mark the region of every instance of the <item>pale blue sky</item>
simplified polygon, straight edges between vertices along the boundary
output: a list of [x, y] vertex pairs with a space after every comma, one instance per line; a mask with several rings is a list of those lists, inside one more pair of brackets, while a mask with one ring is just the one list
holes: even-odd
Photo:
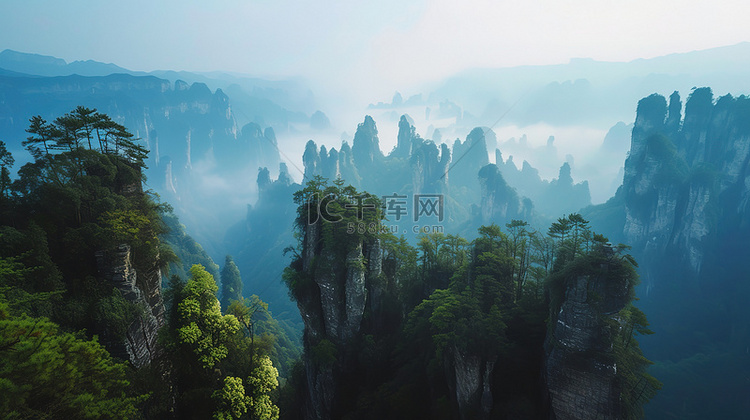
[[623, 61], [750, 41], [750, 6], [745, 1], [563, 0], [492, 1], [488, 0], [355, 1], [227, 0], [122, 0], [116, 1], [64, 0], [2, 0], [0, 7], [0, 47], [61, 57], [68, 61], [91, 59], [113, 63], [135, 70], [169, 69], [199, 71], [225, 70], [267, 77], [301, 76], [340, 88], [358, 86], [375, 91], [393, 92], [395, 86], [438, 79], [470, 67], [501, 67], [528, 64], [566, 63], [571, 57], [589, 57], [602, 60]]

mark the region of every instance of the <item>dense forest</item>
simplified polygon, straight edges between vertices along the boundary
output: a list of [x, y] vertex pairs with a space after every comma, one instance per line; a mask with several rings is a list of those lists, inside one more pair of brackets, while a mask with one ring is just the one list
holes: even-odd
[[419, 235], [415, 245], [381, 228], [386, 216], [381, 198], [317, 175], [292, 196], [298, 208], [294, 229], [298, 242], [285, 250], [292, 260], [282, 277], [304, 320], [303, 346], [300, 350], [291, 328], [275, 320], [265, 303], [244, 288], [240, 271], [230, 255], [219, 268], [184, 230], [168, 205], [143, 187], [146, 148], [123, 126], [95, 110], [79, 107], [49, 123], [41, 117], [31, 118], [25, 146], [34, 161], [21, 166], [16, 180], [9, 179], [14, 159], [1, 142], [0, 215], [0, 406], [5, 418], [214, 418], [218, 419], [335, 418], [547, 418], [641, 418], [643, 405], [661, 386], [646, 370], [650, 362], [643, 356], [635, 336], [651, 333], [645, 315], [632, 304], [637, 277], [635, 262], [624, 245], [612, 245], [604, 236], [594, 233], [579, 213], [562, 216], [545, 231], [534, 230], [525, 220], [481, 226], [475, 240], [439, 233]]
[[39, 116], [31, 119], [25, 146], [34, 160], [20, 168], [18, 179], [11, 181], [8, 173], [15, 160], [1, 142], [2, 168], [0, 247], [0, 381], [4, 418], [239, 418], [244, 415], [256, 418], [276, 418], [279, 412], [270, 395], [278, 386], [278, 367], [296, 359], [295, 347], [256, 295], [243, 299], [238, 269], [228, 256], [224, 268], [224, 313], [217, 297], [219, 279], [218, 268], [198, 245], [185, 233], [168, 205], [142, 188], [145, 150], [127, 129], [92, 109], [80, 107], [48, 123]]
[[[644, 314], [631, 304], [637, 279], [634, 262], [623, 245], [613, 246], [601, 235], [593, 233], [579, 213], [560, 218], [545, 232], [533, 231], [525, 221], [514, 220], [502, 228], [494, 224], [480, 227], [475, 241], [439, 233], [420, 236], [416, 248], [380, 228], [383, 216], [378, 197], [356, 191], [339, 179], [331, 185], [318, 176], [294, 196], [299, 208], [296, 226], [300, 240], [284, 279], [305, 320], [304, 365], [290, 380], [296, 391], [293, 401], [281, 401], [284, 418], [547, 418], [553, 411], [558, 418], [641, 418], [643, 405], [661, 385], [645, 371], [649, 363], [643, 356], [634, 335], [651, 333]], [[584, 396], [576, 402], [566, 400], [566, 393], [577, 393]], [[365, 212], [354, 204], [364, 202], [374, 205]], [[315, 217], [324, 206], [327, 217]], [[582, 394], [575, 386], [591, 388]]]

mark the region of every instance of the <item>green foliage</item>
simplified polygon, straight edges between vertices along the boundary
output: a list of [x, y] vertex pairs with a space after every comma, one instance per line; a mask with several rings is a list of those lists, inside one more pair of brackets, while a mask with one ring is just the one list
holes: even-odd
[[310, 355], [315, 364], [321, 366], [331, 366], [337, 361], [337, 350], [335, 344], [327, 339], [322, 339], [316, 344], [310, 347]]
[[[248, 306], [262, 309], [248, 312], [243, 326], [255, 325], [248, 334], [234, 315], [222, 315], [216, 296], [218, 269], [201, 247], [187, 235], [168, 205], [158, 205], [153, 195], [142, 191], [144, 151], [124, 128], [96, 111], [81, 107], [49, 124], [39, 117], [32, 118], [26, 145], [35, 160], [21, 168], [18, 179], [9, 187], [3, 183], [0, 235], [0, 332], [1, 410], [12, 418], [136, 418], [138, 405], [148, 417], [159, 418], [170, 415], [182, 418], [278, 418], [279, 413], [271, 397], [278, 384], [278, 372], [271, 361], [295, 359], [292, 342], [285, 334], [290, 329], [272, 319], [266, 305], [253, 295]], [[152, 273], [170, 264], [177, 275], [191, 273], [188, 283], [173, 275], [164, 294], [167, 305], [168, 326], [159, 333], [164, 356], [151, 366], [136, 371], [113, 361], [98, 343], [64, 331], [100, 331], [115, 341], [122, 338], [134, 319], [148, 309], [134, 305], [109, 283], [100, 281], [94, 256], [96, 251], [106, 251], [123, 243], [130, 245], [130, 258], [137, 271], [139, 286], [145, 281], [141, 273]], [[241, 280], [238, 273], [230, 291], [241, 301]], [[12, 157], [0, 153], [1, 167], [11, 164]], [[231, 276], [225, 274], [224, 287], [233, 283]], [[205, 263], [207, 268], [189, 266], [195, 262]], [[152, 393], [149, 401], [137, 394]], [[39, 315], [49, 316], [57, 325]], [[134, 380], [129, 386], [126, 375]]]
[[147, 149], [141, 145], [136, 143], [137, 139], [123, 126], [112, 121], [110, 117], [105, 114], [100, 114], [94, 109], [79, 106], [74, 110], [56, 119], [53, 123], [49, 123], [40, 116], [31, 117], [29, 127], [26, 131], [31, 134], [23, 144], [35, 159], [50, 158], [54, 152], [78, 152], [82, 150], [98, 151], [103, 154], [112, 154], [121, 156], [139, 167], [145, 167], [144, 162], [147, 156]]
[[538, 283], [544, 280], [549, 274], [552, 268], [555, 254], [555, 244], [554, 239], [534, 231], [530, 238], [531, 251], [529, 271], [534, 281]]
[[451, 354], [455, 350], [465, 353], [487, 357], [491, 357], [502, 353], [507, 342], [504, 332], [506, 327], [501, 314], [497, 306], [493, 306], [485, 313], [480, 309], [478, 300], [465, 293], [458, 295], [447, 290], [438, 290], [427, 300], [417, 307], [419, 311], [425, 311], [429, 321], [436, 353], [437, 360], [442, 363], [445, 351]]
[[[360, 192], [351, 186], [344, 186], [344, 181], [339, 178], [330, 186], [325, 178], [316, 176], [306, 184], [305, 188], [294, 193], [294, 201], [298, 206], [295, 228], [298, 238], [306, 238], [308, 227], [315, 226], [320, 232], [320, 237], [329, 257], [325, 259], [316, 258], [312, 260], [310, 269], [303, 273], [301, 256], [297, 253], [296, 258], [283, 275], [283, 280], [288, 287], [292, 298], [298, 300], [303, 296], [309, 296], [317, 287], [310, 275], [318, 270], [340, 272], [345, 269], [345, 261], [363, 270], [367, 262], [361, 258], [355, 261], [348, 261], [348, 253], [364, 243], [371, 243], [380, 237], [380, 224], [383, 217], [380, 199], [366, 192]], [[288, 252], [295, 248], [287, 248]]]
[[321, 223], [323, 228], [323, 237], [329, 247], [339, 251], [346, 250], [348, 245], [379, 232], [380, 223], [383, 218], [382, 205], [379, 198], [366, 192], [357, 191], [352, 185], [344, 186], [344, 181], [339, 178], [329, 185], [328, 180], [316, 175], [303, 189], [294, 193], [294, 201], [298, 206], [297, 218], [295, 225], [298, 232], [303, 233], [307, 224]]
[[[519, 278], [523, 278], [522, 270], [527, 270], [536, 265], [531, 239], [539, 235], [528, 231], [525, 222], [513, 221], [506, 226], [510, 232], [506, 235], [497, 224], [479, 228], [479, 237], [470, 244], [461, 238], [437, 235], [422, 237], [419, 244], [418, 270], [433, 276], [441, 265], [441, 252], [448, 256], [443, 267], [450, 272], [450, 281], [447, 287], [435, 290], [410, 311], [399, 334], [399, 346], [395, 358], [401, 361], [392, 380], [365, 397], [372, 406], [362, 405], [359, 415], [371, 412], [378, 402], [387, 401], [394, 405], [394, 411], [378, 412], [381, 417], [413, 417], [450, 418], [459, 414], [449, 409], [452, 396], [449, 385], [454, 379], [453, 365], [456, 357], [470, 357], [483, 363], [493, 361], [492, 387], [503, 391], [493, 392], [493, 398], [497, 398], [496, 413], [512, 413], [498, 407], [511, 406], [517, 401], [527, 401], [531, 407], [539, 405], [538, 390], [541, 385], [534, 379], [541, 377], [537, 360], [541, 360], [545, 326], [548, 309], [534, 279], [523, 283], [518, 297]], [[554, 253], [548, 245], [548, 255]], [[430, 393], [421, 392], [429, 387]], [[450, 252], [450, 247], [460, 252]]]
[[565, 217], [561, 217], [555, 222], [553, 222], [548, 231], [549, 236], [560, 240], [564, 240], [570, 231], [571, 228], [569, 220]]
[[100, 219], [106, 230], [106, 234], [110, 234], [115, 243], [135, 243], [141, 236], [141, 230], [149, 226], [151, 221], [148, 217], [133, 210], [116, 209], [112, 211], [108, 211], [103, 214]]
[[25, 313], [31, 316], [52, 316], [55, 310], [55, 305], [64, 291], [60, 273], [54, 263], [50, 260], [47, 249], [46, 238], [43, 231], [36, 225], [32, 225], [25, 233], [7, 226], [0, 226], [0, 253], [9, 257], [0, 257], [0, 290], [4, 291], [6, 297], [11, 308], [19, 313]]
[[[558, 314], [570, 282], [581, 277], [586, 277], [602, 284], [626, 291], [627, 305], [613, 317], [605, 314], [603, 298], [594, 290], [588, 290], [588, 303], [600, 309], [603, 323], [608, 326], [609, 336], [602, 339], [611, 340], [612, 346], [611, 358], [616, 370], [616, 385], [620, 391], [621, 414], [623, 418], [632, 419], [643, 418], [643, 405], [654, 396], [662, 384], [648, 373], [647, 369], [652, 363], [644, 356], [634, 335], [651, 334], [645, 314], [631, 303], [635, 298], [635, 287], [638, 283], [637, 265], [633, 257], [625, 253], [630, 247], [621, 244], [613, 247], [602, 235], [588, 233], [587, 222], [579, 215], [570, 215], [567, 220], [572, 227], [576, 223], [581, 226], [580, 231], [589, 235], [578, 234], [585, 244], [577, 253], [573, 230], [567, 239], [561, 239], [563, 249], [559, 253], [555, 266], [546, 283], [550, 299], [551, 314]], [[550, 325], [554, 325], [554, 316], [550, 320]]]
[[10, 174], [10, 168], [14, 165], [15, 161], [11, 153], [8, 151], [4, 142], [0, 140], [0, 215], [4, 214], [4, 208], [7, 204], [7, 200], [9, 199], [11, 183]]
[[[292, 249], [295, 257], [283, 277], [298, 305], [319, 311], [318, 275], [342, 279], [350, 268], [365, 269], [369, 261], [351, 259], [352, 251], [378, 238], [383, 255], [381, 276], [367, 284], [368, 302], [358, 336], [349, 342], [338, 337], [316, 337], [305, 344], [309, 363], [332, 370], [339, 387], [337, 394], [342, 401], [336, 408], [344, 418], [400, 418], [457, 416], [454, 395], [457, 358], [467, 358], [494, 366], [486, 379], [492, 383], [494, 397], [493, 415], [499, 417], [540, 417], [547, 414], [538, 391], [541, 387], [547, 320], [558, 311], [570, 279], [580, 275], [598, 276], [609, 285], [628, 292], [622, 299], [632, 299], [638, 279], [633, 258], [625, 253], [627, 246], [611, 246], [603, 236], [595, 234], [582, 214], [575, 213], [559, 218], [545, 234], [533, 230], [526, 221], [512, 220], [503, 227], [492, 225], [479, 227], [477, 238], [471, 243], [458, 236], [441, 234], [420, 235], [415, 247], [395, 235], [346, 230], [341, 228], [366, 216], [353, 211], [354, 196], [369, 197], [338, 180], [331, 187], [324, 178], [316, 177], [294, 196], [298, 208], [296, 224], [298, 246]], [[623, 403], [634, 414], [653, 394], [656, 382], [644, 372], [648, 362], [643, 356], [632, 334], [647, 334], [645, 316], [630, 305], [613, 319], [618, 321], [608, 326], [613, 352], [607, 356], [617, 363]], [[307, 382], [302, 371], [292, 381], [298, 388], [293, 391], [283, 390], [287, 406], [301, 400]], [[589, 303], [603, 307], [605, 299], [592, 290]], [[322, 241], [312, 244], [308, 235], [318, 230]], [[343, 298], [345, 285], [334, 283], [335, 291]], [[372, 212], [370, 221], [379, 222], [379, 212]], [[235, 308], [240, 319], [248, 318]]]
[[[160, 220], [164, 206], [155, 203], [155, 196], [142, 190], [145, 149], [133, 143], [132, 137], [123, 127], [114, 125], [108, 117], [81, 107], [50, 125], [38, 117], [33, 118], [29, 128], [30, 140], [25, 144], [35, 160], [19, 169], [19, 178], [9, 187], [5, 182], [0, 210], [0, 268], [0, 288], [7, 298], [12, 312], [46, 321], [39, 326], [51, 325], [38, 345], [40, 352], [50, 346], [49, 352], [71, 368], [67, 370], [49, 362], [55, 373], [24, 374], [42, 384], [31, 392], [50, 399], [51, 404], [68, 405], [53, 417], [85, 418], [133, 418], [144, 399], [132, 395], [150, 393], [160, 386], [156, 383], [135, 387], [127, 384], [126, 376], [138, 377], [132, 369], [111, 360], [102, 347], [89, 341], [94, 333], [102, 334], [107, 345], [124, 339], [129, 326], [146, 310], [125, 299], [111, 283], [101, 280], [95, 257], [96, 252], [109, 250], [123, 243], [130, 245], [130, 260], [139, 274], [152, 273], [162, 265], [160, 254], [168, 256], [168, 250], [157, 238], [166, 229]], [[87, 407], [76, 412], [69, 401], [58, 403], [52, 393], [68, 399], [77, 392], [81, 394], [75, 404]], [[48, 385], [49, 377], [58, 382], [50, 392], [42, 389]], [[138, 286], [144, 289], [147, 276], [138, 275]], [[114, 150], [99, 142], [98, 135], [112, 145]], [[44, 418], [41, 411], [31, 417]], [[159, 373], [156, 377], [163, 382], [164, 375]], [[18, 396], [19, 405], [27, 397]], [[30, 405], [39, 404], [32, 396]], [[84, 331], [71, 336], [71, 331]], [[97, 380], [100, 371], [104, 379]]]
[[[24, 277], [27, 282], [14, 282], [13, 293], [50, 293], [65, 292], [65, 299], [54, 305], [38, 303], [26, 305], [26, 310], [31, 314], [48, 316], [68, 329], [106, 332], [108, 336], [121, 337], [141, 308], [128, 307], [122, 298], [113, 294], [113, 285], [100, 282], [94, 253], [110, 250], [124, 243], [130, 245], [131, 261], [139, 273], [150, 273], [164, 265], [159, 254], [173, 257], [158, 238], [166, 229], [160, 218], [165, 206], [157, 204], [153, 195], [142, 192], [144, 149], [134, 143], [133, 136], [107, 116], [82, 106], [48, 124], [40, 117], [31, 118], [28, 131], [30, 135], [25, 144], [35, 160], [19, 169], [19, 179], [13, 182], [11, 199], [4, 208], [3, 220], [13, 224], [0, 227], [0, 245], [30, 270]], [[139, 286], [143, 287], [144, 276], [139, 276]]]
[[277, 420], [279, 417], [279, 409], [272, 401], [269, 394], [278, 387], [278, 371], [267, 356], [256, 356], [254, 365], [255, 367], [248, 378], [248, 383], [249, 387], [252, 391], [249, 396], [250, 402], [250, 411], [252, 418], [260, 420]]
[[[436, 360], [442, 363], [444, 352], [452, 353], [454, 349], [464, 352], [468, 351], [484, 357], [502, 352], [506, 344], [504, 332], [506, 327], [500, 309], [512, 301], [513, 290], [510, 278], [512, 265], [510, 259], [501, 245], [505, 236], [496, 225], [480, 227], [480, 237], [475, 241], [470, 261], [467, 257], [464, 261], [465, 268], [453, 267], [452, 272], [456, 272], [448, 289], [435, 290], [430, 297], [417, 306], [409, 317], [408, 329], [413, 329], [416, 321], [414, 317], [424, 317], [429, 320], [429, 326], [435, 348]], [[429, 264], [435, 249], [441, 241], [442, 237], [436, 237], [436, 246], [432, 247], [428, 237], [423, 237], [421, 243], [424, 264]]]
[[219, 278], [220, 272], [219, 267], [211, 258], [201, 245], [194, 240], [191, 236], [187, 234], [185, 226], [180, 223], [176, 215], [173, 214], [171, 210], [167, 209], [162, 215], [162, 219], [167, 231], [159, 237], [168, 247], [172, 249], [177, 261], [174, 260], [169, 263], [169, 272], [182, 278], [187, 278], [191, 267], [197, 264], [203, 266], [215, 278]]
[[250, 343], [255, 343], [256, 337], [268, 344], [267, 352], [274, 365], [278, 367], [284, 377], [288, 374], [287, 369], [297, 361], [301, 355], [300, 347], [292, 340], [294, 332], [292, 328], [274, 319], [268, 309], [268, 305], [255, 294], [248, 298], [240, 298], [240, 300], [232, 301], [226, 312], [236, 317], [243, 329], [243, 333], [250, 338]]
[[13, 315], [4, 297], [0, 294], [0, 409], [8, 419], [23, 418], [82, 418], [133, 419], [138, 413], [136, 406], [145, 397], [132, 397], [127, 395], [126, 365], [113, 361], [108, 352], [95, 340], [87, 340], [78, 335], [62, 332], [59, 326], [44, 318], [33, 318], [25, 315], [17, 316]]
[[5, 167], [11, 167], [14, 165], [15, 161], [11, 153], [7, 149], [6, 144], [2, 141], [0, 141], [0, 166]]
[[179, 416], [187, 418], [206, 418], [212, 416], [218, 419], [244, 418], [248, 412], [252, 418], [278, 418], [278, 410], [269, 395], [278, 385], [278, 371], [274, 367], [268, 354], [273, 352], [274, 336], [264, 333], [259, 337], [254, 334], [255, 326], [270, 323], [266, 318], [259, 321], [258, 313], [267, 311], [267, 305], [254, 296], [247, 300], [241, 298], [231, 303], [227, 315], [222, 315], [216, 293], [219, 289], [212, 276], [201, 266], [196, 265], [191, 268], [191, 278], [184, 285], [176, 275], [171, 278], [169, 288], [166, 293], [170, 323], [162, 338], [173, 364], [173, 373], [178, 396], [176, 411]]
[[214, 392], [212, 396], [217, 402], [218, 409], [214, 413], [213, 418], [217, 420], [229, 420], [240, 419], [246, 413], [251, 402], [250, 397], [246, 396], [244, 387], [241, 378], [228, 376], [224, 378], [224, 383], [222, 388]]
[[623, 407], [623, 418], [632, 419], [640, 419], [644, 417], [643, 405], [656, 395], [662, 384], [646, 370], [653, 363], [644, 356], [634, 335], [648, 335], [653, 333], [648, 327], [648, 322], [644, 313], [630, 303], [619, 314], [620, 327], [619, 332], [615, 337], [613, 351], [617, 365], [617, 378], [621, 391], [620, 396]]
[[548, 235], [552, 238], [557, 240], [557, 247], [555, 264], [561, 266], [587, 251], [591, 248], [593, 237], [587, 221], [578, 213], [574, 213], [569, 215], [561, 217], [555, 222], [553, 222], [548, 231]]
[[289, 289], [289, 295], [292, 300], [296, 301], [300, 300], [301, 297], [310, 295], [316, 286], [313, 278], [309, 274], [301, 270], [302, 260], [298, 259], [289, 266], [285, 268], [282, 274], [282, 280]]
[[421, 283], [418, 278], [417, 273], [417, 250], [410, 246], [405, 238], [402, 236], [398, 238], [392, 234], [385, 234], [381, 236], [381, 246], [383, 253], [383, 272], [387, 278], [397, 279], [397, 286], [404, 301], [406, 307], [412, 308], [422, 299], [421, 294]]
[[229, 308], [230, 302], [240, 300], [242, 297], [242, 281], [239, 269], [234, 262], [231, 256], [227, 254], [225, 261], [224, 267], [222, 268], [221, 275], [222, 292], [221, 295], [222, 308]]
[[125, 339], [128, 328], [136, 317], [143, 313], [143, 308], [140, 308], [135, 304], [125, 300], [119, 290], [113, 289], [111, 295], [100, 299], [96, 302], [94, 319], [101, 325], [107, 325], [107, 332], [112, 335], [115, 339], [121, 340]]
[[202, 266], [196, 265], [191, 268], [191, 278], [187, 283], [183, 291], [184, 298], [178, 305], [179, 318], [177, 332], [179, 339], [179, 343], [187, 346], [192, 349], [200, 363], [206, 368], [211, 368], [218, 362], [227, 356], [228, 350], [226, 342], [231, 336], [239, 331], [239, 323], [233, 315], [222, 315], [219, 302], [215, 295], [218, 288], [212, 276]]

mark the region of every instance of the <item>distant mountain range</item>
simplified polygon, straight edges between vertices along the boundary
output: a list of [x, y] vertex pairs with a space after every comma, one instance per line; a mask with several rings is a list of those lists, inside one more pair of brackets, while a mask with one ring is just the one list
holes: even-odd
[[[554, 65], [534, 65], [503, 68], [476, 68], [461, 72], [436, 84], [423, 94], [422, 103], [429, 106], [451, 102], [459, 106], [460, 112], [454, 113], [468, 126], [491, 125], [511, 107], [503, 122], [525, 125], [541, 122], [553, 125], [602, 124], [609, 126], [619, 120], [632, 123], [634, 116], [632, 105], [641, 98], [657, 91], [667, 95], [673, 91], [687, 92], [694, 86], [711, 86], [717, 94], [732, 93], [750, 93], [750, 80], [747, 76], [747, 70], [750, 66], [750, 41], [735, 45], [624, 62], [607, 62], [584, 58], [572, 59], [569, 63]], [[415, 97], [404, 102], [415, 103]], [[379, 104], [384, 107], [390, 104]]]
[[[155, 76], [173, 83], [178, 79], [191, 84], [197, 82], [203, 83], [213, 90], [219, 88], [227, 92], [231, 92], [236, 106], [241, 106], [251, 98], [268, 100], [287, 109], [309, 115], [316, 111], [316, 100], [311, 90], [303, 79], [269, 80], [221, 72], [198, 73], [185, 71], [161, 70], [149, 72], [133, 71], [111, 63], [104, 63], [92, 60], [67, 62], [57, 57], [26, 53], [6, 49], [0, 53], [0, 75], [13, 77], [24, 76], [34, 76], [51, 77], [76, 75], [83, 76], [107, 76], [113, 74], [126, 74], [134, 76]], [[250, 122], [255, 115], [251, 112], [244, 122]], [[240, 109], [241, 114], [245, 110]]]
[[[309, 118], [319, 109], [318, 101], [303, 79], [267, 80], [220, 72], [204, 73], [164, 70], [147, 73], [128, 70], [115, 64], [90, 60], [69, 62], [56, 57], [5, 50], [0, 53], [0, 136], [18, 153], [29, 117], [38, 114], [51, 119], [81, 103], [110, 113], [146, 140], [153, 142], [152, 134], [158, 135], [159, 148], [154, 148], [152, 170], [159, 169], [158, 179], [165, 179], [160, 154], [173, 160], [173, 171], [181, 170], [187, 160], [187, 132], [191, 133], [191, 162], [199, 161], [216, 144], [231, 144], [243, 134], [242, 127], [253, 122], [252, 133], [269, 128], [283, 140], [290, 134], [320, 140]], [[592, 127], [603, 132], [622, 121], [627, 125], [634, 121], [633, 104], [643, 97], [655, 92], [667, 95], [676, 90], [687, 94], [693, 86], [711, 86], [717, 94], [731, 92], [736, 95], [750, 92], [750, 78], [746, 77], [746, 69], [750, 67], [750, 42], [731, 46], [618, 63], [575, 58], [566, 64], [466, 70], [407, 99], [395, 94], [393, 103], [382, 103], [353, 113], [371, 113], [380, 126], [382, 146], [387, 149], [401, 114], [408, 113], [417, 120], [413, 124], [426, 139], [449, 143], [465, 136], [475, 127], [515, 125], [522, 130], [534, 124], [551, 125], [543, 139], [556, 134], [557, 127], [569, 126]], [[544, 162], [533, 158], [538, 151], [519, 140], [487, 138], [491, 157], [498, 146], [505, 160], [513, 154], [520, 170], [525, 159], [549, 177], [566, 159], [559, 139], [555, 144], [561, 151], [550, 154]], [[615, 170], [605, 175], [579, 159], [570, 169], [575, 181], [591, 180], [591, 187], [598, 200], [614, 185]], [[352, 129], [333, 124], [327, 134]], [[267, 163], [272, 171], [277, 170], [275, 158]], [[607, 165], [619, 165], [618, 153]], [[245, 187], [254, 185], [253, 179], [246, 179]], [[201, 111], [192, 117], [189, 109]], [[342, 134], [341, 139], [352, 140], [351, 136]], [[186, 184], [177, 180], [175, 189]], [[237, 164], [243, 159], [233, 154]], [[222, 135], [232, 139], [223, 143]], [[232, 114], [220, 117], [221, 111]], [[199, 122], [205, 117], [212, 121]]]
[[[223, 232], [229, 224], [244, 216], [246, 205], [254, 200], [257, 171], [263, 166], [277, 172], [280, 159], [276, 135], [310, 128], [310, 114], [316, 110], [314, 95], [302, 81], [272, 81], [215, 73], [208, 75], [185, 72], [163, 71], [148, 73], [131, 71], [118, 66], [89, 60], [68, 63], [58, 58], [7, 50], [0, 52], [0, 137], [16, 157], [16, 169], [31, 158], [22, 148], [30, 118], [39, 114], [49, 122], [81, 105], [106, 113], [142, 140], [150, 151], [147, 174], [149, 186], [174, 206], [177, 213], [206, 248], [222, 258], [217, 231]], [[227, 197], [235, 205], [226, 205]]]
[[25, 53], [6, 49], [0, 53], [0, 68], [19, 73], [23, 73], [31, 75], [52, 77], [55, 76], [66, 76], [75, 74], [83, 76], [101, 76], [116, 73], [123, 73], [137, 75], [147, 75], [143, 72], [133, 72], [111, 63], [103, 63], [91, 60], [81, 61], [76, 61], [69, 63], [62, 59], [56, 57]]

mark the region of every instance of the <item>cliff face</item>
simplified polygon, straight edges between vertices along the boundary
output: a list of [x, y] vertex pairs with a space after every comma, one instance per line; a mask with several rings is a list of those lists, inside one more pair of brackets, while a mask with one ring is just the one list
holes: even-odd
[[[750, 123], [750, 99], [744, 97], [734, 98], [729, 95], [719, 98], [714, 104], [710, 89], [703, 88], [694, 90], [686, 105], [684, 121], [679, 125], [681, 105], [679, 95], [672, 94], [668, 109], [664, 97], [653, 95], [640, 102], [633, 132], [630, 156], [626, 162], [623, 184], [626, 206], [625, 239], [645, 255], [647, 264], [654, 263], [665, 257], [682, 269], [682, 273], [695, 281], [704, 274], [707, 252], [721, 240], [722, 232], [734, 232], [747, 231], [748, 199], [750, 195]], [[653, 281], [647, 274], [645, 281]]]
[[515, 190], [508, 185], [505, 181], [497, 166], [493, 164], [488, 164], [479, 171], [479, 180], [481, 191], [481, 203], [480, 210], [481, 220], [483, 224], [508, 222], [513, 219], [519, 219], [528, 220], [531, 215], [531, 208], [524, 208], [519, 199], [518, 195]]
[[317, 175], [322, 176], [327, 179], [332, 180], [340, 177], [355, 186], [359, 187], [362, 182], [352, 157], [352, 151], [347, 142], [342, 143], [340, 152], [333, 148], [328, 150], [322, 144], [318, 151], [316, 143], [310, 139], [306, 144], [305, 150], [303, 154], [304, 174], [304, 178], [308, 180]]
[[613, 340], [612, 321], [618, 326], [618, 314], [630, 301], [627, 283], [612, 281], [605, 274], [610, 268], [607, 263], [600, 267], [603, 273], [598, 275], [582, 275], [568, 280], [563, 300], [556, 314], [551, 314], [552, 323], [547, 334], [547, 354], [545, 362], [546, 381], [553, 418], [557, 420], [622, 419], [622, 409], [619, 404], [621, 391], [616, 380], [617, 368], [613, 355]]
[[445, 366], [447, 367], [446, 374], [447, 382], [457, 406], [459, 417], [463, 420], [479, 420], [489, 418], [493, 405], [492, 375], [496, 362], [496, 357], [487, 358], [454, 348], [450, 355], [446, 355]]
[[401, 115], [398, 125], [397, 145], [389, 156], [401, 158], [407, 158], [411, 155], [412, 145], [412, 139], [416, 137], [415, 129], [405, 115]]
[[109, 282], [119, 290], [128, 302], [137, 305], [142, 311], [128, 327], [124, 337], [115, 337], [107, 331], [102, 331], [103, 341], [113, 355], [130, 361], [137, 368], [150, 364], [158, 355], [157, 337], [158, 329], [165, 324], [165, 313], [161, 292], [161, 271], [156, 267], [144, 273], [137, 272], [131, 262], [130, 246], [121, 244], [115, 251], [101, 251], [96, 253], [97, 266], [100, 278], [104, 281]]
[[453, 160], [450, 170], [451, 184], [457, 188], [466, 187], [469, 191], [468, 197], [475, 203], [480, 201], [479, 195], [476, 191], [476, 181], [479, 170], [489, 164], [489, 160], [485, 137], [485, 130], [479, 127], [475, 127], [467, 136], [463, 143], [458, 139], [454, 142], [452, 154]]
[[442, 144], [439, 151], [437, 145], [431, 141], [426, 141], [418, 137], [414, 137], [412, 141], [412, 154], [410, 160], [412, 183], [414, 194], [418, 194], [427, 192], [432, 193], [440, 191], [445, 191], [448, 181], [448, 167], [451, 157], [450, 151], [447, 145]]
[[352, 156], [357, 167], [364, 170], [371, 169], [373, 165], [382, 161], [383, 155], [379, 146], [378, 132], [374, 121], [371, 116], [367, 115], [362, 123], [359, 124], [353, 140], [352, 151]]
[[308, 392], [306, 403], [306, 419], [329, 419], [337, 416], [337, 397], [347, 385], [341, 381], [341, 376], [356, 369], [357, 355], [352, 352], [352, 344], [360, 333], [366, 308], [376, 318], [378, 313], [379, 297], [383, 295], [382, 256], [379, 240], [371, 238], [361, 239], [349, 249], [345, 259], [338, 258], [332, 246], [324, 245], [322, 221], [307, 225], [304, 232], [302, 259], [302, 269], [310, 281], [308, 293], [298, 296], [297, 304], [304, 323], [304, 343], [306, 350], [304, 360], [306, 369]]
[[663, 252], [670, 239], [676, 217], [677, 203], [681, 194], [681, 182], [685, 175], [687, 167], [678, 154], [672, 141], [665, 136], [666, 102], [662, 96], [653, 95], [639, 102], [636, 120], [633, 130], [630, 155], [625, 164], [623, 186], [626, 202], [626, 220], [624, 231], [626, 239], [638, 249], [643, 249], [644, 253]]
[[[733, 366], [746, 361], [746, 349], [750, 342], [747, 301], [750, 297], [746, 262], [750, 256], [747, 240], [750, 232], [750, 98], [726, 95], [715, 100], [709, 88], [699, 88], [692, 92], [683, 108], [679, 94], [673, 92], [668, 101], [663, 96], [653, 95], [639, 101], [629, 157], [625, 163], [623, 184], [618, 194], [624, 205], [624, 241], [633, 246], [633, 253], [639, 261], [642, 284], [639, 306], [647, 313], [657, 334], [642, 342], [645, 353], [655, 360], [669, 360], [676, 368], [659, 367], [665, 389], [647, 407], [656, 418], [679, 413], [702, 417], [721, 412], [728, 418], [749, 410], [745, 398], [735, 394], [739, 388], [747, 392], [745, 381]], [[700, 389], [688, 385], [684, 372], [694, 368], [682, 367], [681, 363], [689, 364], [697, 358], [703, 360], [709, 373]], [[716, 403], [720, 395], [724, 402]]]

